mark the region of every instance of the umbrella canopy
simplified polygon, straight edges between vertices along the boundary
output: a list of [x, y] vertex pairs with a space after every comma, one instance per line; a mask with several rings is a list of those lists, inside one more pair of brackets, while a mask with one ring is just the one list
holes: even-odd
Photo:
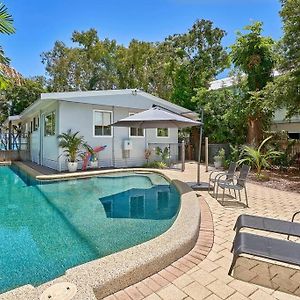
[[151, 128], [182, 128], [196, 126], [201, 126], [202, 124], [201, 122], [193, 120], [171, 112], [162, 109], [157, 107], [155, 107], [150, 109], [133, 115], [120, 120], [112, 124], [112, 126], [123, 127]]

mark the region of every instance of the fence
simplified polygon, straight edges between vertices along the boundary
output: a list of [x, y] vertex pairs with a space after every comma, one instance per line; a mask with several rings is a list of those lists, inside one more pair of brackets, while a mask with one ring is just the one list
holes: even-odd
[[0, 134], [0, 142], [1, 142], [0, 146], [0, 150], [28, 150], [28, 140], [29, 140], [27, 135], [23, 134], [22, 135], [18, 133], [10, 134], [5, 132]]
[[11, 161], [22, 160], [24, 161], [29, 160], [29, 151], [25, 150], [0, 150], [0, 161]]
[[284, 140], [279, 142], [280, 146], [280, 147], [282, 150], [287, 152], [289, 159], [290, 157], [293, 161], [293, 165], [299, 168], [300, 170], [300, 140]]
[[[172, 143], [165, 143], [149, 143], [148, 148], [151, 153], [149, 157], [149, 162], [158, 161], [162, 161], [166, 163], [168, 167], [184, 170], [184, 164], [186, 160], [195, 160], [196, 158], [195, 148], [192, 144]], [[184, 149], [182, 148], [184, 144]]]

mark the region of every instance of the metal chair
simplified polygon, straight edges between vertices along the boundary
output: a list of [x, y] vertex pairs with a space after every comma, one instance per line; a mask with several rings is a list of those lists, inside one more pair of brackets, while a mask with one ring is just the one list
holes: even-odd
[[[234, 177], [235, 172], [237, 167], [237, 163], [235, 162], [231, 162], [230, 164], [227, 172], [212, 171], [209, 176], [209, 191], [210, 189], [210, 183], [214, 184], [213, 185], [213, 196], [215, 196], [215, 193], [217, 182], [223, 182], [221, 183], [228, 182], [232, 182]], [[224, 177], [226, 178], [222, 179], [220, 179]], [[214, 173], [217, 173], [215, 176]]]
[[251, 167], [247, 165], [243, 165], [240, 172], [239, 177], [233, 175], [233, 178], [236, 179], [236, 184], [233, 179], [231, 182], [217, 182], [216, 200], [218, 197], [218, 189], [219, 187], [223, 189], [222, 200], [222, 204], [224, 204], [224, 199], [225, 189], [234, 190], [235, 194], [235, 199], [237, 199], [236, 195], [236, 191], [238, 191], [239, 197], [239, 201], [241, 201], [241, 190], [245, 190], [246, 205], [248, 208], [248, 199], [246, 187], [246, 180], [249, 173]]

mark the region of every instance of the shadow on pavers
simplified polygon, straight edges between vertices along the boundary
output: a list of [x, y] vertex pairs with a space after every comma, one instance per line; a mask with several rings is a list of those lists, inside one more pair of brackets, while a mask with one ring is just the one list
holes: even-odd
[[232, 275], [235, 279], [241, 280], [246, 282], [255, 284], [264, 287], [298, 296], [300, 296], [300, 268], [297, 268], [274, 264], [269, 262], [246, 257], [239, 257], [234, 268]]

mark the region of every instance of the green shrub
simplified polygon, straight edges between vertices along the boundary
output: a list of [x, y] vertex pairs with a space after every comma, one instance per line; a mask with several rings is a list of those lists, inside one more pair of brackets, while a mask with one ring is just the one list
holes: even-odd
[[243, 158], [238, 161], [238, 164], [247, 163], [253, 167], [256, 171], [256, 175], [259, 180], [263, 177], [262, 172], [263, 168], [267, 168], [271, 166], [271, 160], [277, 158], [283, 153], [279, 151], [275, 151], [274, 149], [269, 149], [263, 152], [263, 148], [267, 141], [268, 141], [273, 137], [271, 136], [262, 141], [262, 142], [258, 148], [257, 148], [250, 146], [244, 146], [243, 149], [242, 156]]
[[153, 168], [162, 169], [167, 167], [166, 163], [161, 161], [155, 161], [151, 162], [148, 162], [143, 165], [143, 167], [148, 168]]

